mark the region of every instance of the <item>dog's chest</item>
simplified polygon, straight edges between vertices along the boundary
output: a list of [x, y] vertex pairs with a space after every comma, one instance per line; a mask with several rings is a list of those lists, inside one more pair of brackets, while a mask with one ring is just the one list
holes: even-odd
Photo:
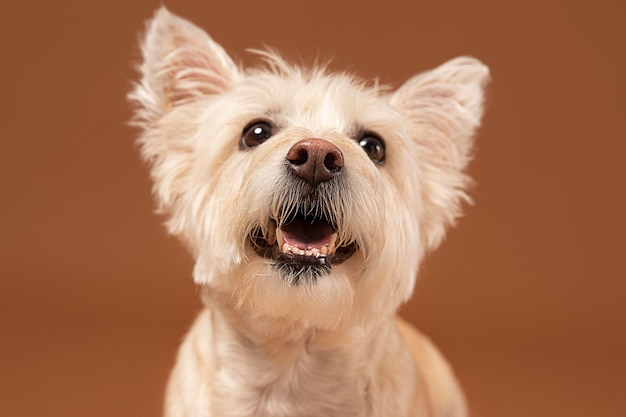
[[314, 355], [303, 351], [295, 353], [286, 354], [287, 358], [269, 358], [264, 355], [254, 355], [231, 362], [230, 366], [222, 368], [216, 375], [214, 386], [220, 394], [214, 406], [220, 411], [215, 415], [238, 417], [248, 416], [253, 417], [321, 417], [359, 417], [369, 415], [368, 407], [366, 381], [361, 372], [356, 372], [351, 359], [343, 354], [325, 352]]

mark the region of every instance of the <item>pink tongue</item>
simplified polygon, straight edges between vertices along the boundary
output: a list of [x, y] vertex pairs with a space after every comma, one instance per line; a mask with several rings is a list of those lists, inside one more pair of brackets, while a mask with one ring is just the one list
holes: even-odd
[[295, 219], [295, 220], [281, 228], [285, 242], [300, 249], [304, 250], [316, 248], [319, 249], [324, 246], [329, 242], [331, 236], [334, 231], [332, 227], [327, 223], [322, 221], [317, 221], [311, 222], [300, 219]]

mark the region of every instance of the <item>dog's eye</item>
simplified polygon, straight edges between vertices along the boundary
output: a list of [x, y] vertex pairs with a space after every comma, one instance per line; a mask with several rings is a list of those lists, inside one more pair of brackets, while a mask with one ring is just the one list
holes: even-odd
[[369, 132], [364, 134], [358, 139], [358, 143], [364, 150], [372, 161], [378, 164], [383, 164], [385, 160], [385, 145], [383, 140], [377, 135]]
[[240, 147], [243, 149], [251, 148], [259, 145], [268, 139], [273, 135], [274, 128], [269, 122], [265, 121], [254, 121], [246, 126], [243, 131], [242, 136], [240, 140]]

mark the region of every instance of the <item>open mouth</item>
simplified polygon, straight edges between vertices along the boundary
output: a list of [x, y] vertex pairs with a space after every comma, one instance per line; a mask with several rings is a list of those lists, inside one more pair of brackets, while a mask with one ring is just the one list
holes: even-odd
[[341, 263], [350, 257], [356, 250], [358, 246], [354, 242], [344, 245], [339, 242], [337, 228], [326, 219], [304, 214], [298, 214], [278, 227], [275, 220], [270, 221], [269, 230], [264, 236], [259, 227], [252, 235], [251, 239], [256, 253], [263, 257], [277, 261], [279, 266], [294, 269], [316, 266], [328, 268], [332, 265]]

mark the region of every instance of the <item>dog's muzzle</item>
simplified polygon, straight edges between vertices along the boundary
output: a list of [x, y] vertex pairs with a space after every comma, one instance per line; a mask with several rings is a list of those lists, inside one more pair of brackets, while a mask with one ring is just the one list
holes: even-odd
[[268, 232], [264, 233], [259, 229], [254, 232], [251, 238], [256, 252], [263, 257], [277, 261], [278, 266], [295, 270], [317, 266], [328, 270], [332, 264], [339, 264], [351, 256], [358, 248], [355, 242], [344, 245], [339, 242], [337, 226], [325, 208], [331, 204], [321, 194], [328, 194], [328, 190], [334, 187], [344, 168], [344, 160], [342, 152], [334, 144], [322, 139], [313, 138], [302, 140], [293, 145], [286, 155], [286, 168], [294, 181], [292, 205], [282, 208], [281, 219], [271, 219]]

